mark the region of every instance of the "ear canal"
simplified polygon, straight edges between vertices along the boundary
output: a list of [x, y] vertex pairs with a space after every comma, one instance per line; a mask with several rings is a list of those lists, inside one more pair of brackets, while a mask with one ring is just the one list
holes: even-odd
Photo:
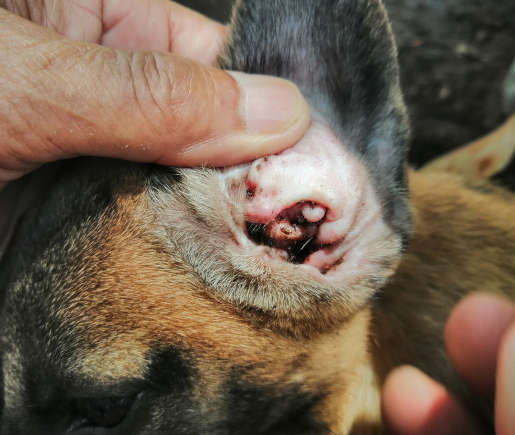
[[396, 48], [387, 15], [380, 0], [240, 0], [234, 9], [228, 45], [219, 61], [220, 67], [251, 73], [273, 75], [288, 79], [297, 84], [315, 110], [327, 121], [344, 144], [362, 158], [369, 168], [384, 206], [385, 216], [394, 228], [406, 237], [409, 232], [410, 220], [407, 202], [407, 187], [405, 162], [409, 139], [408, 120], [400, 88]]

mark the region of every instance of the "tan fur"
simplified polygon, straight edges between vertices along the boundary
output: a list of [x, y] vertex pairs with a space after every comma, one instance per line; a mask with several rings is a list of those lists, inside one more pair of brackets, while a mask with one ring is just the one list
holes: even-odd
[[457, 177], [444, 174], [426, 174], [413, 172], [410, 177], [415, 225], [413, 240], [397, 272], [371, 310], [366, 307], [336, 329], [303, 338], [285, 336], [265, 327], [257, 327], [230, 303], [217, 299], [185, 262], [162, 244], [162, 230], [153, 223], [145, 195], [120, 194], [116, 215], [103, 217], [92, 232], [84, 235], [96, 260], [84, 265], [75, 279], [82, 284], [75, 291], [73, 308], [62, 314], [65, 322], [79, 334], [78, 339], [91, 344], [78, 351], [74, 371], [81, 376], [106, 383], [143, 376], [146, 368], [148, 352], [158, 343], [177, 346], [190, 351], [204, 375], [195, 395], [208, 406], [209, 398], [216, 396], [227, 367], [250, 367], [246, 377], [264, 384], [288, 385], [300, 382], [307, 391], [323, 392], [325, 397], [318, 407], [320, 415], [335, 433], [348, 434], [360, 421], [374, 434], [380, 420], [379, 389], [386, 373], [394, 366], [403, 363], [414, 363], [459, 392], [464, 391], [444, 359], [441, 335], [444, 322], [455, 303], [469, 291], [487, 291], [514, 296], [515, 282], [515, 203], [511, 194], [497, 195], [466, 188]]
[[430, 162], [424, 166], [423, 171], [439, 171], [457, 174], [470, 182], [483, 181], [502, 171], [508, 165], [515, 155], [515, 115], [512, 115], [504, 124], [497, 129], [486, 136], [471, 143], [463, 146]]
[[[485, 184], [468, 187], [456, 175], [412, 172], [410, 176], [414, 229], [412, 240], [395, 274], [371, 302], [336, 322], [326, 322], [323, 316], [309, 334], [289, 334], [257, 313], [250, 315], [243, 306], [223, 299], [206, 284], [171, 242], [159, 210], [154, 209], [155, 199], [146, 189], [131, 189], [131, 180], [122, 180], [123, 188], [116, 193], [117, 202], [67, 242], [70, 268], [52, 295], [61, 302], [49, 305], [50, 317], [74, 338], [65, 350], [71, 354], [65, 372], [92, 385], [115, 386], [121, 381], [143, 378], [149, 368], [151, 352], [162, 347], [180, 349], [198, 372], [192, 398], [208, 416], [218, 411], [212, 405], [223, 401], [225, 381], [233, 369], [238, 371], [241, 380], [251, 385], [268, 386], [280, 389], [297, 388], [318, 398], [314, 414], [335, 434], [354, 434], [381, 433], [380, 388], [387, 373], [398, 364], [415, 364], [465, 398], [470, 394], [451, 368], [446, 358], [442, 338], [442, 330], [451, 308], [466, 294], [473, 291], [488, 291], [515, 297], [515, 201], [512, 193]], [[8, 376], [6, 405], [14, 409], [21, 396], [17, 387], [23, 367], [14, 347], [4, 364]], [[336, 299], [327, 304], [333, 310], [346, 301]], [[291, 323], [307, 328], [297, 319]]]
[[[74, 367], [69, 368], [78, 376], [108, 385], [127, 379], [142, 378], [147, 365], [146, 355], [158, 343], [180, 347], [191, 352], [195, 358], [198, 369], [202, 371], [202, 384], [197, 386], [197, 397], [207, 404], [216, 394], [228, 367], [248, 367], [247, 379], [264, 384], [288, 386], [299, 383], [308, 391], [319, 391], [326, 397], [319, 407], [325, 421], [337, 431], [344, 420], [347, 427], [355, 417], [367, 413], [355, 398], [355, 393], [364, 390], [363, 373], [372, 379], [367, 343], [363, 338], [368, 335], [370, 312], [365, 309], [336, 331], [320, 334], [310, 340], [302, 340], [280, 335], [266, 328], [258, 329], [241, 315], [231, 304], [215, 299], [185, 263], [164, 250], [158, 237], [148, 230], [150, 218], [144, 197], [126, 197], [122, 195], [119, 200], [116, 215], [103, 217], [92, 233], [84, 234], [90, 246], [100, 250], [96, 253], [88, 252], [95, 260], [83, 266], [76, 278], [82, 285], [74, 289], [73, 304], [60, 318], [77, 334], [77, 340], [83, 344], [76, 354]], [[77, 245], [82, 245], [85, 241], [77, 240]], [[109, 227], [109, 231], [96, 230]]]
[[[515, 299], [515, 218], [515, 195], [506, 192], [502, 195], [467, 188], [458, 177], [447, 174], [434, 174], [412, 173], [410, 178], [415, 224], [415, 232], [408, 251], [404, 257], [396, 274], [384, 291], [384, 301], [394, 312], [386, 310], [379, 314], [395, 324], [398, 316], [411, 323], [404, 326], [395, 340], [406, 338], [407, 342], [418, 343], [414, 336], [419, 334], [420, 328], [435, 331], [432, 322], [439, 323], [445, 321], [447, 315], [457, 301], [469, 292], [480, 291], [502, 294]], [[413, 309], [418, 310], [421, 315], [413, 316], [407, 314]], [[408, 346], [400, 346], [406, 350], [406, 355], [410, 353]]]
[[[123, 180], [115, 194], [116, 203], [68, 238], [66, 249], [70, 268], [51, 293], [57, 303], [51, 303], [49, 317], [73, 338], [64, 351], [72, 355], [65, 370], [68, 375], [92, 385], [115, 386], [124, 380], [144, 379], [150, 364], [151, 353], [160, 347], [178, 349], [199, 374], [190, 395], [205, 415], [215, 415], [219, 410], [215, 406], [224, 400], [226, 381], [232, 370], [238, 370], [239, 381], [286, 391], [290, 388], [317, 398], [314, 414], [333, 434], [383, 434], [381, 423], [380, 390], [387, 373], [395, 366], [408, 363], [416, 365], [466, 399], [471, 394], [452, 369], [446, 357], [442, 337], [443, 328], [450, 311], [463, 296], [472, 291], [487, 291], [515, 298], [515, 195], [498, 187], [479, 183], [469, 185], [453, 174], [411, 171], [409, 176], [414, 224], [412, 240], [393, 277], [367, 304], [350, 307], [346, 298], [313, 301], [320, 305], [308, 315], [292, 316], [286, 327], [277, 327], [282, 320], [250, 310], [244, 304], [225, 298], [206, 284], [178, 247], [185, 239], [175, 239], [169, 228], [183, 228], [188, 239], [200, 244], [203, 230], [195, 230], [198, 221], [190, 227], [181, 227], [181, 208], [189, 202], [173, 201], [173, 194], [160, 196], [128, 178]], [[23, 397], [20, 387], [23, 370], [22, 361], [15, 346], [4, 358], [4, 369], [7, 374], [5, 405], [14, 411]], [[223, 238], [228, 236], [222, 226], [206, 229], [205, 234]], [[191, 191], [206, 195], [205, 205], [210, 194], [199, 184]], [[207, 208], [203, 213], [211, 224], [219, 222]]]

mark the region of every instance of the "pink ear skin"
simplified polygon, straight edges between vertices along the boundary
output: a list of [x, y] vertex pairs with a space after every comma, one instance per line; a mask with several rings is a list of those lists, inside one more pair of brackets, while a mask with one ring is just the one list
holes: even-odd
[[[259, 230], [259, 237], [248, 236], [255, 242], [286, 251], [292, 262], [306, 265], [316, 269], [328, 278], [340, 283], [350, 282], [375, 270], [375, 261], [382, 256], [396, 255], [398, 247], [394, 242], [389, 251], [382, 251], [386, 240], [393, 240], [392, 231], [384, 221], [382, 208], [377, 196], [366, 165], [357, 157], [338, 139], [329, 125], [315, 113], [313, 123], [304, 137], [292, 147], [278, 154], [258, 159], [248, 166], [227, 169], [222, 176], [227, 186], [241, 185], [247, 191], [246, 197], [234, 200], [240, 203], [245, 220], [254, 233]], [[291, 253], [300, 251], [299, 255]]]

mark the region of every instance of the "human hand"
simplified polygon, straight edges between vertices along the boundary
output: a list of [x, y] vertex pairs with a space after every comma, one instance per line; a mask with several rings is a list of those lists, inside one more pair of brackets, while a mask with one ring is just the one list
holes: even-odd
[[222, 44], [225, 28], [190, 10], [167, 0], [0, 0], [0, 132], [0, 187], [46, 162], [79, 155], [94, 155], [180, 166], [199, 165], [225, 166], [254, 159], [290, 146], [300, 139], [310, 123], [309, 108], [295, 86], [281, 79], [224, 72], [211, 66]]
[[[474, 294], [464, 299], [452, 312], [445, 329], [445, 340], [450, 358], [457, 370], [472, 387], [495, 407], [495, 423], [497, 435], [515, 435], [515, 304], [495, 296], [482, 294]], [[472, 434], [481, 432], [472, 415], [442, 386], [414, 367], [402, 367], [393, 371], [386, 380], [383, 390], [383, 411], [386, 422], [395, 434], [423, 435]]]

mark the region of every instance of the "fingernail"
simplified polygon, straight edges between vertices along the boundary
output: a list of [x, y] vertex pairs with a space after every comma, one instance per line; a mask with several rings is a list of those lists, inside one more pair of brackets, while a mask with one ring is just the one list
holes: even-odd
[[252, 134], [280, 134], [287, 130], [300, 121], [309, 116], [309, 106], [296, 86], [289, 81], [265, 75], [253, 75], [236, 72], [230, 72], [240, 86], [241, 94], [240, 110], [248, 132]]

